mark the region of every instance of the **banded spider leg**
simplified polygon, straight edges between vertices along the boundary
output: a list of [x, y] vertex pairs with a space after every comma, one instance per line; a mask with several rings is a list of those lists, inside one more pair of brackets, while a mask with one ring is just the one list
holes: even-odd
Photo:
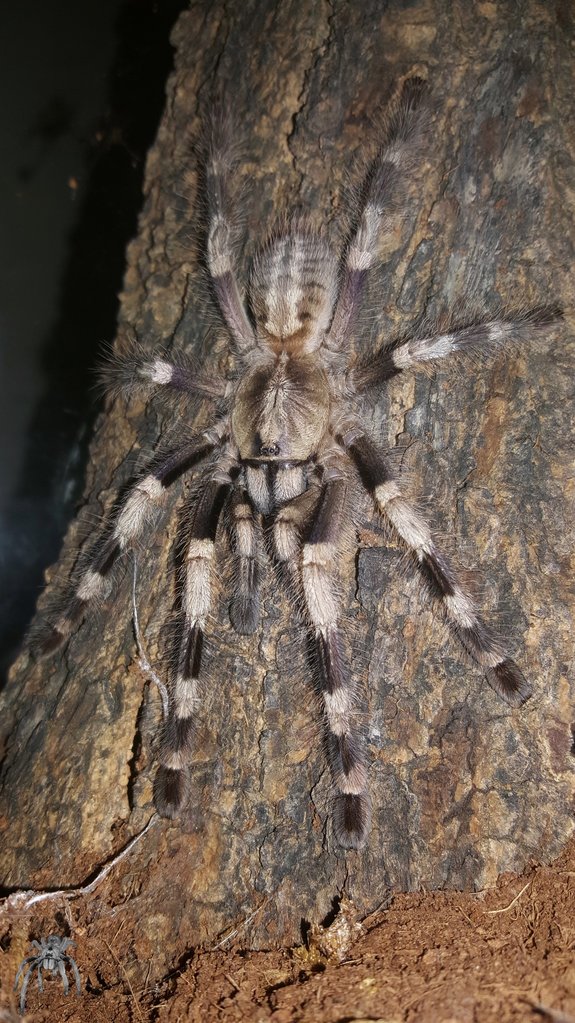
[[415, 557], [417, 565], [432, 595], [439, 600], [448, 625], [464, 648], [476, 662], [483, 667], [489, 684], [509, 705], [518, 706], [525, 702], [533, 690], [516, 664], [507, 654], [507, 642], [486, 623], [477, 610], [474, 601], [459, 581], [457, 573], [434, 539], [428, 523], [406, 498], [386, 456], [359, 424], [339, 434], [338, 439], [357, 467], [364, 486], [371, 496], [376, 509], [392, 526], [399, 537]]
[[305, 615], [314, 642], [324, 714], [327, 755], [336, 792], [333, 810], [334, 828], [337, 840], [343, 847], [360, 848], [364, 843], [370, 824], [370, 801], [367, 791], [367, 768], [364, 736], [357, 720], [357, 683], [347, 662], [340, 622], [342, 606], [341, 587], [337, 567], [352, 509], [348, 482], [328, 459], [320, 459], [318, 466], [323, 482], [311, 484], [306, 491], [280, 508], [275, 518], [273, 530], [275, 551], [280, 563], [284, 563], [303, 596]]
[[177, 816], [186, 800], [188, 769], [193, 754], [193, 734], [196, 714], [201, 702], [200, 692], [203, 648], [207, 616], [212, 608], [215, 541], [221, 514], [239, 470], [238, 465], [225, 446], [216, 465], [202, 478], [199, 497], [193, 496], [186, 520], [186, 544], [181, 616], [182, 625], [176, 674], [171, 687], [170, 712], [164, 728], [160, 749], [160, 763], [154, 788], [157, 810], [163, 816], [173, 818]]
[[85, 616], [90, 606], [104, 599], [110, 592], [112, 571], [121, 555], [133, 549], [147, 533], [164, 506], [167, 491], [172, 484], [195, 465], [207, 457], [221, 443], [226, 427], [221, 423], [207, 430], [202, 435], [157, 456], [148, 469], [130, 489], [101, 544], [93, 555], [90, 566], [82, 573], [72, 597], [68, 602], [62, 614], [46, 629], [37, 646], [39, 655], [48, 655], [57, 649], [71, 634], [73, 630]]

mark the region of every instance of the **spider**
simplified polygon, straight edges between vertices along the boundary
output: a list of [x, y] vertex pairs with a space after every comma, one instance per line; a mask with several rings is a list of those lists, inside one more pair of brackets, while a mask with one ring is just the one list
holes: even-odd
[[26, 993], [33, 970], [36, 968], [38, 973], [37, 980], [39, 992], [43, 992], [42, 971], [47, 970], [54, 974], [58, 971], [62, 979], [65, 996], [69, 990], [69, 984], [66, 972], [66, 966], [73, 971], [77, 992], [81, 994], [81, 983], [78, 968], [73, 958], [66, 953], [66, 949], [76, 944], [70, 938], [62, 938], [56, 935], [51, 935], [47, 938], [41, 938], [39, 942], [33, 939], [32, 944], [38, 950], [38, 954], [25, 958], [18, 969], [14, 984], [14, 990], [17, 990], [19, 980], [24, 970], [24, 979], [21, 990], [19, 1004], [20, 1011], [23, 1015], [25, 1008]]
[[450, 628], [466, 652], [484, 670], [488, 683], [510, 706], [521, 705], [532, 689], [508, 653], [508, 643], [485, 622], [424, 518], [409, 500], [387, 454], [364, 427], [370, 394], [400, 373], [424, 367], [452, 354], [494, 349], [544, 331], [558, 320], [560, 312], [547, 306], [503, 319], [452, 325], [447, 332], [393, 339], [367, 355], [354, 356], [353, 340], [366, 283], [377, 260], [378, 243], [405, 172], [411, 168], [426, 109], [426, 83], [412, 76], [398, 89], [388, 108], [378, 152], [357, 195], [356, 206], [342, 251], [334, 253], [324, 235], [295, 219], [273, 235], [252, 261], [246, 299], [242, 297], [234, 254], [237, 218], [234, 183], [239, 160], [225, 116], [213, 119], [206, 132], [205, 181], [207, 217], [207, 265], [212, 289], [229, 336], [231, 370], [225, 379], [197, 370], [184, 358], [150, 357], [137, 349], [117, 359], [110, 372], [116, 388], [132, 393], [134, 381], [152, 393], [177, 393], [215, 403], [212, 425], [199, 435], [159, 452], [129, 491], [76, 587], [70, 602], [43, 640], [44, 652], [59, 647], [92, 604], [109, 594], [111, 570], [121, 554], [140, 543], [165, 502], [168, 488], [202, 461], [205, 466], [184, 510], [185, 536], [179, 641], [155, 784], [155, 802], [161, 816], [176, 818], [187, 800], [195, 721], [202, 699], [202, 653], [207, 619], [212, 608], [216, 532], [225, 520], [235, 564], [235, 591], [228, 606], [232, 625], [239, 634], [254, 634], [260, 622], [260, 577], [268, 553], [302, 608], [317, 664], [327, 751], [334, 786], [333, 817], [336, 840], [345, 848], [362, 848], [369, 831], [370, 817], [366, 747], [358, 712], [358, 685], [347, 662], [338, 567], [365, 502], [389, 525], [409, 552]]

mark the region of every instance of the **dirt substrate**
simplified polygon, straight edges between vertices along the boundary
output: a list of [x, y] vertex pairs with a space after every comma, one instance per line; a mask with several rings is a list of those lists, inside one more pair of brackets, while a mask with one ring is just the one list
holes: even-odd
[[[102, 898], [113, 898], [113, 888], [61, 906], [62, 931], [72, 923], [78, 946], [73, 950], [83, 981], [82, 995], [64, 997], [60, 981], [47, 977], [42, 995], [32, 977], [27, 993], [27, 1020], [68, 1023], [178, 1023], [189, 1020], [235, 1023], [246, 1020], [279, 1023], [345, 1023], [364, 1020], [392, 1023], [518, 1023], [525, 1020], [547, 1020], [556, 1023], [575, 1023], [575, 843], [551, 867], [535, 866], [523, 876], [505, 875], [495, 889], [478, 893], [439, 892], [396, 895], [389, 905], [358, 925], [352, 905], [344, 899], [334, 920], [323, 928], [310, 928], [305, 946], [255, 953], [242, 949], [240, 925], [233, 945], [182, 951], [179, 967], [158, 983], [147, 982], [136, 990], [129, 980], [130, 965], [122, 932], [121, 906], [103, 913]], [[39, 934], [40, 921], [2, 915], [2, 1005], [15, 1007], [8, 993], [30, 934]], [[5, 1012], [0, 1021], [20, 1018]]]

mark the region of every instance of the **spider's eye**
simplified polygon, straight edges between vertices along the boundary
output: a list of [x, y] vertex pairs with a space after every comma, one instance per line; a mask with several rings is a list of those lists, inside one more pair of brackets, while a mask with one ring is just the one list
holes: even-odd
[[277, 457], [280, 452], [280, 448], [278, 444], [271, 444], [267, 445], [265, 444], [260, 446], [260, 455], [265, 456], [273, 457]]

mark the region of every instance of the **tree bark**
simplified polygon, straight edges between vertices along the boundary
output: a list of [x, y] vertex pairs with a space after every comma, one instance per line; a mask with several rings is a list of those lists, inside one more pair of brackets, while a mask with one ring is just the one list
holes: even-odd
[[[568, 668], [573, 656], [572, 594], [570, 588], [572, 462], [568, 456], [573, 348], [566, 323], [550, 342], [391, 383], [377, 403], [370, 427], [387, 446], [399, 443], [414, 497], [424, 497], [433, 524], [448, 537], [460, 564], [481, 568], [483, 606], [518, 640], [518, 659], [536, 694], [521, 710], [510, 710], [487, 688], [480, 670], [460, 658], [394, 547], [384, 547], [377, 529], [362, 529], [360, 551], [346, 582], [354, 671], [366, 689], [374, 825], [365, 851], [345, 854], [333, 841], [329, 821], [330, 789], [306, 658], [304, 634], [270, 567], [263, 593], [264, 616], [258, 636], [238, 637], [229, 623], [224, 582], [211, 627], [209, 693], [198, 731], [191, 804], [179, 821], [158, 821], [98, 891], [100, 901], [123, 906], [124, 935], [135, 952], [128, 976], [157, 980], [191, 947], [241, 925], [244, 944], [262, 946], [298, 940], [302, 920], [320, 920], [345, 888], [360, 912], [369, 913], [394, 890], [444, 887], [485, 888], [501, 873], [555, 856], [572, 830], [573, 777]], [[146, 348], [185, 346], [212, 365], [223, 339], [198, 255], [203, 238], [194, 143], [212, 96], [224, 94], [241, 129], [247, 182], [244, 266], [283, 210], [312, 211], [313, 220], [330, 220], [343, 209], [348, 177], [377, 140], [372, 120], [403, 77], [418, 72], [430, 81], [434, 112], [419, 166], [408, 186], [411, 202], [396, 232], [382, 241], [382, 268], [375, 273], [357, 346], [411, 329], [423, 314], [436, 319], [459, 304], [492, 313], [547, 303], [572, 304], [573, 210], [572, 12], [568, 3], [455, 3], [444, 0], [329, 2], [253, 0], [232, 4], [195, 2], [174, 28], [175, 70], [169, 81], [165, 114], [149, 157], [140, 232], [129, 248], [119, 334], [137, 335]], [[153, 812], [154, 739], [161, 721], [161, 700], [138, 666], [131, 612], [130, 562], [103, 610], [85, 621], [59, 657], [37, 662], [24, 649], [3, 698], [2, 827], [1, 878], [7, 889], [80, 885], [142, 828]], [[99, 422], [88, 467], [85, 504], [67, 536], [62, 563], [51, 571], [38, 609], [46, 616], [79, 551], [93, 543], [94, 523], [110, 513], [117, 493], [173, 422], [144, 404], [109, 401]], [[137, 606], [147, 657], [166, 682], [166, 626], [174, 601], [173, 549], [180, 487], [165, 523], [138, 554]], [[204, 405], [185, 425], [190, 431], [210, 422]]]

